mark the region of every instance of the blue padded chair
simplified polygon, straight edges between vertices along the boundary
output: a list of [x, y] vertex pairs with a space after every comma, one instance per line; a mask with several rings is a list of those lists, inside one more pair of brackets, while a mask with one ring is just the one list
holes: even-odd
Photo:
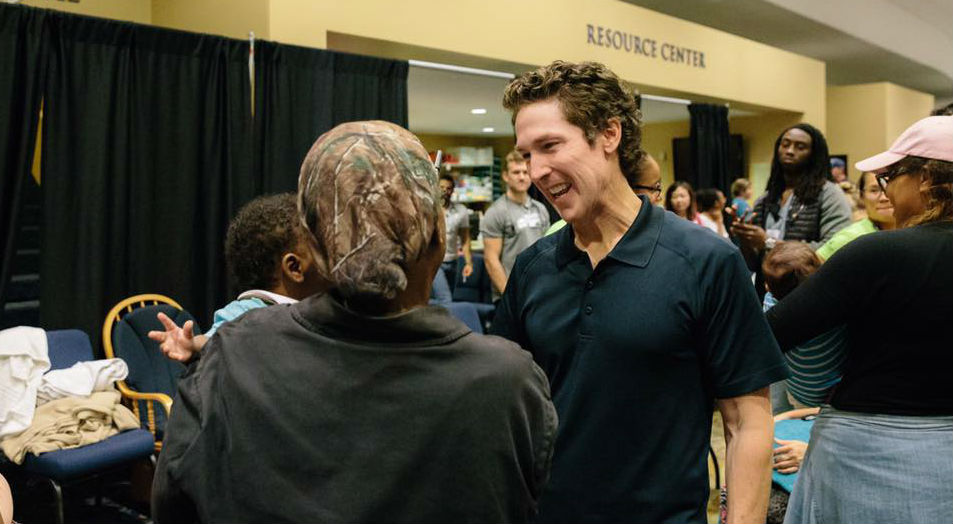
[[[45, 480], [52, 486], [55, 496], [56, 523], [64, 522], [62, 491], [61, 486], [90, 478], [143, 459], [151, 457], [154, 451], [154, 440], [151, 433], [143, 429], [134, 429], [115, 435], [100, 442], [77, 448], [49, 452], [38, 455], [28, 454], [19, 470], [31, 477]], [[94, 359], [91, 343], [85, 332], [77, 330], [48, 331], [47, 336], [51, 369], [62, 369], [70, 367], [75, 363]]]
[[[129, 375], [126, 380], [117, 382], [117, 387], [145, 428], [149, 429], [155, 439], [156, 452], [161, 450], [165, 424], [170, 412], [179, 377], [185, 372], [185, 366], [164, 356], [156, 342], [148, 338], [148, 331], [165, 329], [156, 316], [160, 312], [164, 313], [179, 326], [194, 318], [173, 300], [161, 295], [148, 294], [130, 297], [117, 304], [106, 317], [102, 331], [104, 352], [108, 358], [118, 357], [123, 359], [129, 367]], [[197, 335], [202, 333], [196, 324], [193, 332]], [[157, 402], [161, 409], [156, 409]]]
[[462, 273], [463, 266], [465, 265], [465, 260], [462, 256], [458, 258], [455, 282], [453, 286], [453, 301], [458, 302], [466, 302], [492, 304], [492, 295], [489, 276], [485, 269], [483, 256], [474, 252], [472, 255], [472, 274], [464, 280]]
[[453, 290], [453, 301], [471, 304], [475, 309], [483, 326], [487, 326], [492, 319], [495, 309], [492, 299], [491, 285], [488, 273], [486, 272], [482, 255], [474, 253], [472, 257], [472, 274], [464, 280], [462, 273], [465, 260], [462, 256], [458, 258], [455, 283]]
[[451, 302], [445, 306], [453, 316], [465, 323], [472, 331], [479, 334], [483, 334], [484, 330], [477, 310], [474, 304], [466, 302]]

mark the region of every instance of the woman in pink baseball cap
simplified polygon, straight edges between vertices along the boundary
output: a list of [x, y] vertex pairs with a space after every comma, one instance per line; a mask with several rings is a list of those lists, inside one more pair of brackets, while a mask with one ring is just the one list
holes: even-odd
[[868, 234], [839, 249], [814, 275], [766, 314], [781, 348], [785, 351], [839, 325], [847, 324], [850, 343], [849, 354], [843, 378], [816, 419], [810, 445], [789, 503], [785, 522], [948, 522], [953, 512], [953, 389], [949, 385], [949, 370], [953, 368], [950, 321], [953, 316], [953, 271], [949, 271], [953, 249], [953, 116], [932, 116], [916, 122], [896, 140], [889, 150], [855, 164], [858, 170], [872, 172], [892, 203], [899, 229]]

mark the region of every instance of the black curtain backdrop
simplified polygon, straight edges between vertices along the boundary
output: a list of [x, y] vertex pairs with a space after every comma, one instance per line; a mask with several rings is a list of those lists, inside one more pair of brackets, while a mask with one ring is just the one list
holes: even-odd
[[723, 105], [699, 104], [693, 103], [689, 105], [690, 119], [690, 145], [693, 170], [696, 179], [691, 181], [696, 189], [709, 188], [720, 189], [726, 196], [730, 196], [731, 175], [729, 171], [729, 147], [730, 137], [728, 121], [728, 107]]
[[0, 241], [4, 247], [3, 272], [8, 271], [19, 193], [30, 166], [40, 101], [44, 100], [41, 159], [44, 220], [41, 245], [41, 325], [48, 329], [81, 328], [97, 342], [106, 311], [121, 299], [139, 293], [160, 293], [174, 298], [207, 327], [213, 311], [228, 301], [223, 245], [228, 220], [243, 203], [260, 194], [295, 190], [301, 161], [315, 138], [340, 122], [382, 118], [407, 127], [407, 63], [264, 42], [256, 42], [255, 109], [253, 116], [248, 62], [249, 42], [23, 7], [0, 5], [0, 166]]
[[239, 202], [248, 198], [235, 182], [249, 175], [251, 164], [251, 124], [247, 42], [85, 17], [48, 12], [50, 65], [45, 95], [42, 156], [42, 184], [45, 216], [41, 268], [41, 324], [48, 329], [78, 327], [98, 339], [105, 313], [119, 300], [137, 293], [160, 293], [176, 299], [207, 328], [212, 311], [226, 302], [223, 239], [229, 217]]
[[41, 99], [42, 76], [44, 65], [41, 47], [45, 25], [46, 11], [32, 8], [0, 4], [0, 246], [3, 254], [0, 258], [0, 317], [6, 296], [6, 289], [13, 261], [23, 185], [27, 180], [32, 165]]
[[357, 120], [384, 120], [408, 127], [407, 88], [408, 62], [399, 61], [264, 42], [256, 43], [255, 55], [256, 99], [255, 128], [257, 191], [264, 194], [296, 190], [301, 162], [316, 138], [339, 123]]

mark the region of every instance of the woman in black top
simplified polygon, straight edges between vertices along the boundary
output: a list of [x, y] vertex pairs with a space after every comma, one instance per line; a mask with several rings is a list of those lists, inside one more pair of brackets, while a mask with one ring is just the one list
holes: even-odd
[[948, 382], [953, 362], [949, 321], [953, 315], [953, 193], [953, 117], [929, 117], [911, 126], [887, 152], [856, 164], [860, 171], [872, 171], [894, 205], [899, 230], [879, 232], [859, 238], [834, 254], [819, 271], [766, 314], [783, 351], [843, 323], [849, 327], [850, 352], [843, 378], [814, 425], [810, 446], [790, 502], [785, 522], [947, 522], [953, 514], [953, 391]]

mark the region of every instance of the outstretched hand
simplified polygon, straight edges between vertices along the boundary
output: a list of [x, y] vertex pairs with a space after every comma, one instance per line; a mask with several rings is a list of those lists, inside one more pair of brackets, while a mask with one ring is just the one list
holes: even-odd
[[193, 320], [186, 321], [181, 328], [174, 323], [168, 316], [160, 312], [157, 316], [159, 321], [163, 324], [165, 331], [150, 331], [148, 334], [149, 338], [159, 343], [162, 351], [164, 355], [173, 360], [184, 362], [189, 361], [198, 350], [195, 343], [193, 331]]
[[774, 451], [774, 459], [773, 468], [780, 473], [785, 474], [795, 473], [799, 470], [809, 443], [797, 440], [785, 440], [774, 438], [779, 445]]

